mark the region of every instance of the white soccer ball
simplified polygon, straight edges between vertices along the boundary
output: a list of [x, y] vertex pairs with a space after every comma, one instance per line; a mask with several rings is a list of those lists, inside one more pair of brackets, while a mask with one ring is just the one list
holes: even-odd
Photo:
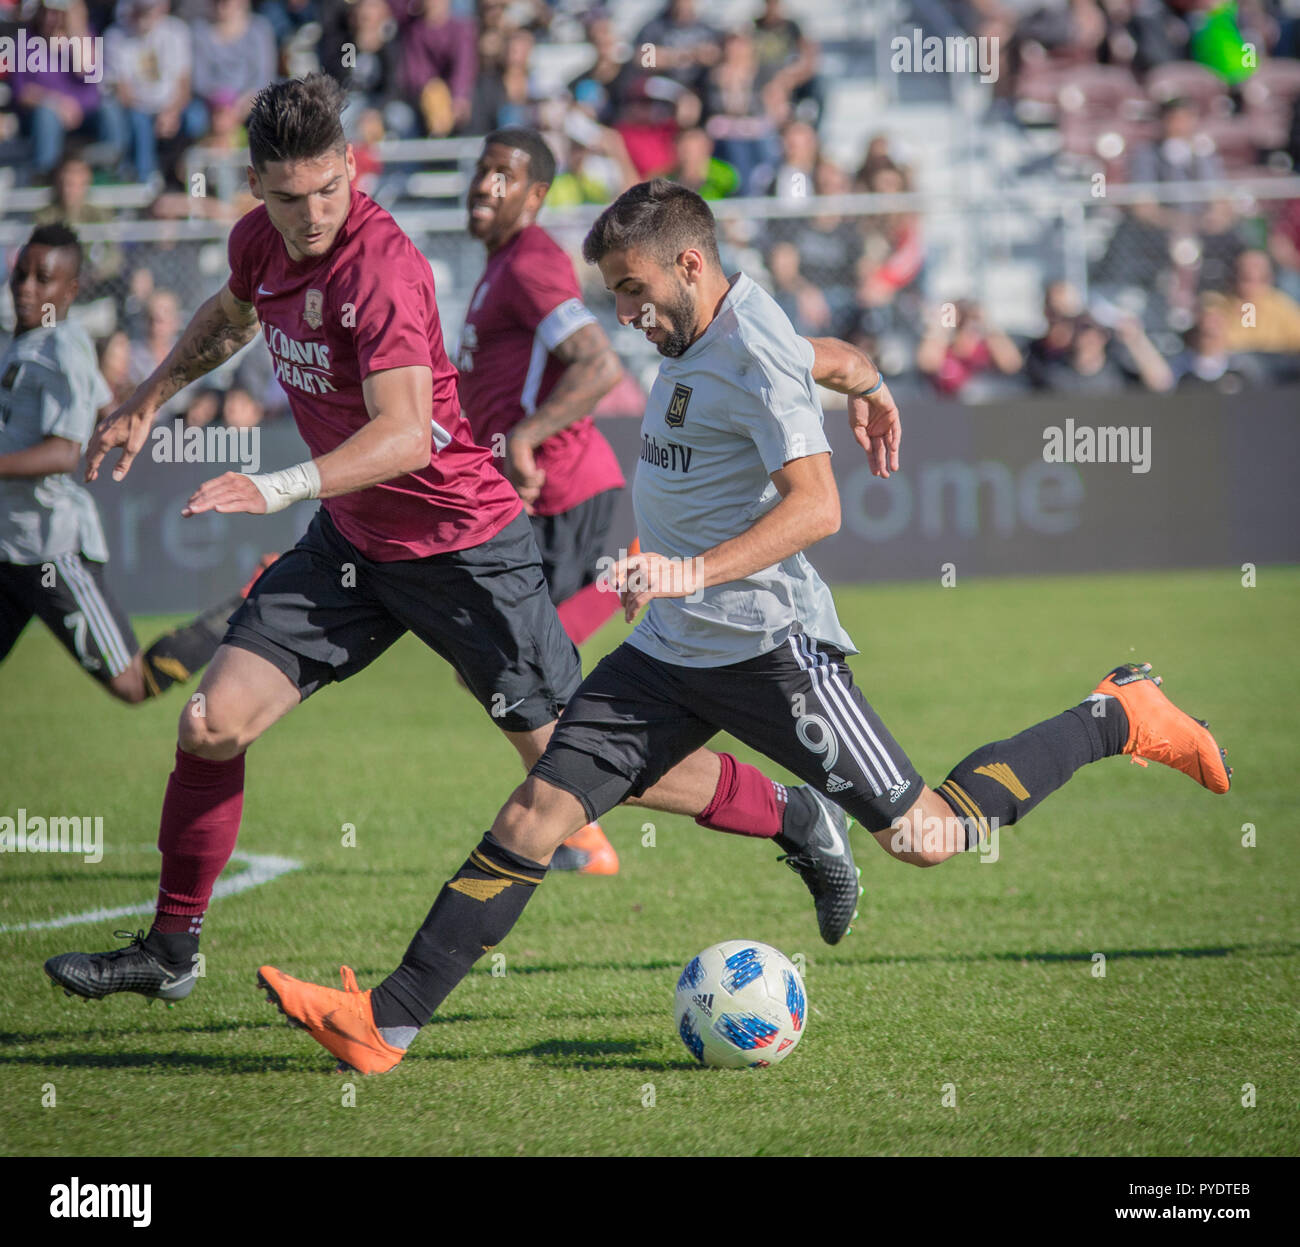
[[797, 967], [781, 951], [757, 941], [731, 940], [712, 945], [690, 961], [679, 976], [675, 997], [676, 1025], [680, 1037], [694, 1058], [705, 1066], [729, 1068], [764, 1067], [783, 1060], [795, 1048], [807, 1024], [807, 996]]

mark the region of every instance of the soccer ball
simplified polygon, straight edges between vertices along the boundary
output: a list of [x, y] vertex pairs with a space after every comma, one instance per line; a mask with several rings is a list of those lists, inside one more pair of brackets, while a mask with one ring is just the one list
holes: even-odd
[[695, 1059], [705, 1066], [730, 1068], [765, 1067], [785, 1059], [803, 1035], [807, 1014], [806, 992], [796, 966], [779, 950], [757, 941], [731, 940], [712, 945], [690, 961], [680, 975], [675, 994], [676, 1025], [679, 1035]]

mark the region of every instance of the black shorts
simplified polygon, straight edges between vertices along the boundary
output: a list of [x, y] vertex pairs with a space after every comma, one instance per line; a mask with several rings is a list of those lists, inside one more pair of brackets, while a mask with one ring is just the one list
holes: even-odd
[[38, 615], [82, 667], [101, 683], [107, 683], [128, 668], [139, 646], [128, 617], [104, 584], [104, 565], [76, 553], [32, 565], [0, 562], [0, 661], [7, 655], [32, 617]]
[[804, 636], [795, 636], [761, 657], [722, 667], [687, 667], [662, 663], [625, 642], [598, 664], [569, 703], [533, 775], [576, 796], [592, 821], [629, 796], [640, 796], [676, 764], [724, 730], [813, 785], [872, 832], [886, 829], [921, 793], [922, 778], [856, 686], [841, 650]]
[[224, 643], [253, 652], [269, 660], [295, 684], [304, 700], [331, 680], [343, 680], [364, 668], [409, 630], [452, 665], [499, 727], [509, 731], [528, 731], [554, 720], [582, 679], [578, 652], [563, 631], [549, 598], [530, 525], [522, 513], [495, 536], [474, 547], [413, 560], [378, 562], [368, 559], [346, 541], [322, 507], [298, 544], [258, 578], [246, 602], [232, 615]]
[[615, 488], [596, 495], [559, 514], [549, 516], [533, 515], [531, 520], [552, 602], [559, 605], [596, 580], [601, 570], [601, 557], [615, 556], [618, 546], [610, 531], [621, 488]]

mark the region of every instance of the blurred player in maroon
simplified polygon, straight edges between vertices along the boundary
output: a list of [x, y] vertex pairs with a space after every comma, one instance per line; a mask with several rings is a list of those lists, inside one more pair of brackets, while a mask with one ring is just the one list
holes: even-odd
[[[194, 988], [199, 934], [214, 884], [234, 850], [242, 812], [245, 750], [313, 692], [362, 670], [409, 630], [447, 660], [530, 768], [545, 750], [560, 711], [581, 683], [580, 661], [551, 604], [532, 529], [518, 495], [475, 440], [459, 406], [456, 372], [445, 354], [430, 264], [384, 209], [354, 188], [356, 161], [340, 125], [343, 90], [325, 74], [272, 84], [259, 93], [249, 117], [250, 189], [263, 205], [244, 216], [229, 235], [229, 282], [200, 308], [170, 354], [113, 415], [99, 423], [87, 454], [87, 477], [93, 479], [108, 452], [122, 450], [112, 476], [120, 481], [145, 443], [157, 411], [168, 399], [262, 333], [311, 459], [287, 469], [253, 475], [229, 472], [199, 486], [182, 513], [273, 513], [299, 500], [324, 499], [303, 538], [256, 581], [179, 723], [175, 764], [164, 798], [159, 833], [162, 867], [155, 921], [149, 934], [107, 953], [61, 953], [44, 964], [55, 984], [89, 999], [129, 990], [152, 998], [182, 999]], [[691, 816], [708, 828], [776, 840], [815, 897], [819, 917], [831, 911], [829, 872], [847, 850], [847, 838], [816, 799], [798, 788], [788, 790], [731, 757], [699, 749], [634, 800], [636, 804]], [[834, 943], [844, 931], [823, 925], [823, 937]]]
[[[579, 284], [567, 253], [535, 222], [555, 174], [555, 157], [538, 131], [512, 126], [487, 135], [467, 195], [468, 232], [486, 245], [487, 263], [469, 305], [457, 355], [462, 407], [480, 445], [489, 447], [520, 496], [531, 520], [551, 598], [567, 635], [580, 646], [619, 609], [618, 595], [597, 584], [602, 557], [618, 557], [619, 535], [610, 532], [619, 494], [626, 483], [611, 446], [593, 424], [590, 412], [621, 378], [623, 368], [596, 319], [582, 302]], [[618, 871], [617, 854], [597, 824], [589, 824], [556, 852], [550, 868], [607, 874]]]

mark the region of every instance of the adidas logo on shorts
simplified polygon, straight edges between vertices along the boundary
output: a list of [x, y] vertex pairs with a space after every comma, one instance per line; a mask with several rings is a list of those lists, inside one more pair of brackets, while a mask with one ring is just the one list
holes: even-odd
[[827, 781], [826, 788], [826, 793], [836, 793], [852, 788], [851, 782], [846, 780], [832, 772]]

